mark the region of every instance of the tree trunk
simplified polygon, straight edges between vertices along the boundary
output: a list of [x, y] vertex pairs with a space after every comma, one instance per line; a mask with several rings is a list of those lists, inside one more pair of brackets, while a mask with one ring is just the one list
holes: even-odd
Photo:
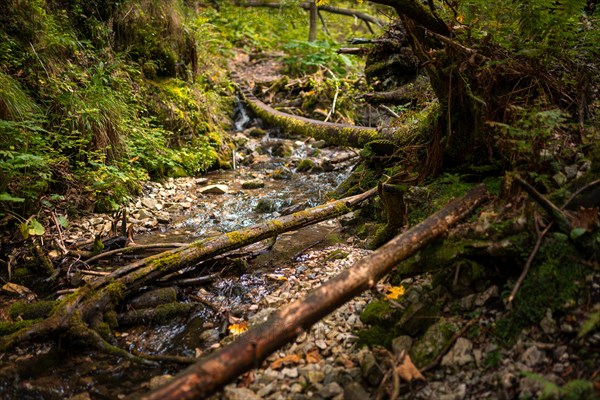
[[317, 37], [318, 21], [318, 11], [316, 3], [316, 0], [311, 0], [310, 2], [309, 13], [310, 17], [309, 24], [309, 37], [307, 41], [312, 42], [316, 41]]
[[487, 197], [484, 186], [479, 186], [462, 198], [455, 200], [417, 226], [398, 236], [369, 256], [364, 258], [339, 275], [308, 294], [304, 299], [296, 301], [272, 315], [266, 322], [249, 330], [235, 342], [203, 359], [182, 372], [170, 382], [145, 396], [145, 400], [184, 399], [193, 399], [204, 398], [215, 392], [249, 369], [256, 368], [269, 355], [287, 343], [292, 342], [302, 332], [346, 302], [364, 291], [374, 287], [378, 280], [395, 268], [399, 263], [437, 238], [445, 234], [451, 226], [474, 210]]

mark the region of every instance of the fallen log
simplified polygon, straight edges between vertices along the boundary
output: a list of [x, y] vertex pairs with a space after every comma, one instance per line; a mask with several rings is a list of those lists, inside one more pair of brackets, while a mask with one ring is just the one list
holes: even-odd
[[485, 187], [479, 186], [460, 199], [456, 199], [439, 211], [403, 234], [397, 236], [368, 257], [364, 258], [339, 275], [308, 294], [305, 298], [294, 302], [275, 313], [264, 323], [251, 329], [233, 343], [203, 359], [185, 370], [168, 383], [145, 396], [145, 400], [182, 399], [193, 399], [204, 398], [215, 392], [244, 372], [258, 366], [269, 355], [284, 345], [295, 340], [300, 333], [309, 329], [312, 325], [343, 304], [364, 291], [374, 287], [377, 281], [396, 267], [399, 262], [407, 258], [437, 238], [445, 234], [451, 226], [474, 210], [486, 197]]
[[242, 82], [241, 78], [232, 70], [231, 75], [234, 81], [237, 85], [240, 93], [245, 103], [255, 115], [263, 120], [268, 124], [279, 127], [291, 133], [312, 137], [318, 140], [324, 140], [328, 145], [346, 146], [360, 148], [373, 141], [378, 140], [392, 141], [394, 137], [393, 134], [378, 131], [376, 128], [320, 121], [307, 118], [286, 113], [276, 110], [260, 100], [248, 89], [246, 84]]
[[0, 351], [6, 351], [23, 342], [62, 334], [66, 334], [76, 338], [84, 338], [85, 342], [103, 351], [137, 362], [147, 362], [144, 358], [132, 354], [107, 342], [96, 330], [103, 321], [104, 313], [131, 294], [165, 276], [202, 261], [282, 233], [294, 230], [348, 213], [376, 194], [377, 189], [374, 188], [364, 193], [284, 216], [233, 232], [194, 242], [184, 247], [168, 251], [140, 260], [116, 270], [109, 275], [91, 281], [55, 306], [51, 315], [42, 321], [0, 338]]

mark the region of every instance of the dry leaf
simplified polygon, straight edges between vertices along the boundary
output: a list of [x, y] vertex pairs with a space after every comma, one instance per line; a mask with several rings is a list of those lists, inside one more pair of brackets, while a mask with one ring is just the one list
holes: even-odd
[[426, 380], [425, 378], [413, 363], [409, 355], [406, 355], [403, 360], [401, 365], [397, 366], [395, 370], [399, 377], [405, 381], [409, 382], [416, 379], [421, 380]]
[[587, 231], [591, 231], [600, 225], [599, 216], [599, 210], [597, 207], [593, 208], [586, 208], [580, 207], [573, 215], [572, 224], [573, 228], [582, 228]]
[[283, 275], [279, 274], [266, 274], [267, 277], [274, 280], [282, 281], [286, 281], [289, 279]]
[[302, 359], [297, 355], [295, 354], [291, 354], [284, 357], [276, 359], [270, 366], [274, 370], [282, 368], [283, 366], [287, 366], [300, 363]]
[[307, 362], [312, 364], [317, 363], [322, 359], [318, 350], [314, 349], [315, 350], [309, 351], [306, 355], [306, 360]]
[[231, 334], [235, 336], [240, 334], [248, 330], [248, 327], [246, 322], [240, 322], [242, 323], [229, 325], [228, 329]]
[[388, 295], [387, 293], [386, 297], [391, 300], [396, 300], [400, 297], [405, 294], [405, 288], [402, 286], [392, 286], [387, 289]]
[[22, 297], [24, 297], [28, 300], [31, 301], [36, 299], [36, 295], [31, 290], [24, 286], [9, 282], [2, 286], [2, 290], [3, 292]]
[[250, 386], [254, 381], [255, 379], [253, 370], [248, 372], [244, 373], [241, 377], [241, 379], [237, 385], [237, 387], [242, 388], [246, 388]]

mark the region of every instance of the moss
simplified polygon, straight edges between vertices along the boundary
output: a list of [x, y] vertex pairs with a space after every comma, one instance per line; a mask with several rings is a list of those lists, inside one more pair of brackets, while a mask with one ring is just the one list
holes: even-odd
[[155, 314], [155, 319], [154, 319], [157, 324], [162, 324], [167, 323], [175, 317], [183, 315], [189, 313], [191, 306], [190, 304], [187, 304], [175, 302], [170, 303], [161, 305], [155, 308]]
[[108, 285], [105, 290], [109, 295], [113, 301], [118, 302], [124, 299], [124, 295], [127, 288], [126, 287], [123, 283], [119, 282], [113, 282]]
[[388, 300], [374, 300], [369, 303], [366, 307], [362, 313], [360, 317], [361, 321], [367, 324], [376, 325], [385, 325], [389, 323], [391, 319], [393, 319], [396, 310], [393, 309], [390, 304]]
[[391, 330], [378, 325], [361, 330], [357, 334], [358, 336], [357, 347], [366, 346], [372, 347], [377, 346], [383, 346], [387, 348], [391, 348], [391, 343], [395, 336], [392, 330]]
[[104, 321], [108, 326], [109, 328], [114, 329], [118, 327], [118, 323], [117, 314], [115, 310], [111, 310], [104, 313]]
[[330, 252], [324, 260], [324, 262], [326, 262], [334, 260], [344, 259], [348, 257], [349, 253], [339, 249], [337, 249], [331, 252]]
[[298, 165], [296, 169], [299, 172], [306, 172], [312, 170], [316, 165], [314, 161], [307, 159], [303, 159]]
[[111, 328], [109, 324], [105, 322], [100, 322], [95, 328], [95, 329], [102, 338], [107, 341], [111, 341], [113, 338], [113, 333]]
[[254, 209], [256, 212], [261, 213], [270, 213], [274, 211], [275, 211], [276, 205], [274, 201], [270, 199], [266, 198], [260, 198], [257, 203], [257, 204]]
[[153, 269], [164, 270], [168, 270], [180, 265], [181, 261], [181, 256], [179, 252], [172, 252], [151, 261], [150, 265]]
[[11, 322], [5, 321], [0, 321], [0, 336], [3, 336], [11, 334], [20, 330], [31, 326], [36, 323], [42, 320], [24, 320], [22, 321]]
[[232, 232], [226, 233], [226, 235], [229, 241], [233, 243], [243, 243], [245, 239], [245, 236], [238, 231], [236, 231]]
[[9, 309], [9, 313], [10, 317], [14, 320], [20, 317], [25, 320], [30, 320], [44, 318], [48, 316], [52, 311], [56, 304], [56, 301], [37, 301], [39, 302], [31, 303], [17, 302], [12, 305]]
[[564, 312], [566, 308], [575, 306], [586, 298], [585, 291], [587, 286], [579, 284], [588, 270], [580, 260], [581, 255], [565, 235], [555, 234], [541, 248], [536, 258], [537, 262], [532, 267], [515, 298], [513, 310], [497, 322], [495, 330], [496, 336], [501, 343], [512, 343], [520, 332], [526, 327], [537, 324], [543, 319], [548, 308], [554, 313]]

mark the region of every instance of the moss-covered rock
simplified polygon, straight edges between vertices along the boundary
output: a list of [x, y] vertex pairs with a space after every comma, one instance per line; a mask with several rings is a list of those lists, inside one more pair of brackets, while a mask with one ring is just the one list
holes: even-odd
[[416, 341], [412, 347], [410, 353], [412, 359], [417, 367], [424, 367], [432, 362], [448, 344], [452, 337], [459, 329], [456, 323], [446, 318], [441, 318], [439, 321], [429, 327], [423, 336]]

